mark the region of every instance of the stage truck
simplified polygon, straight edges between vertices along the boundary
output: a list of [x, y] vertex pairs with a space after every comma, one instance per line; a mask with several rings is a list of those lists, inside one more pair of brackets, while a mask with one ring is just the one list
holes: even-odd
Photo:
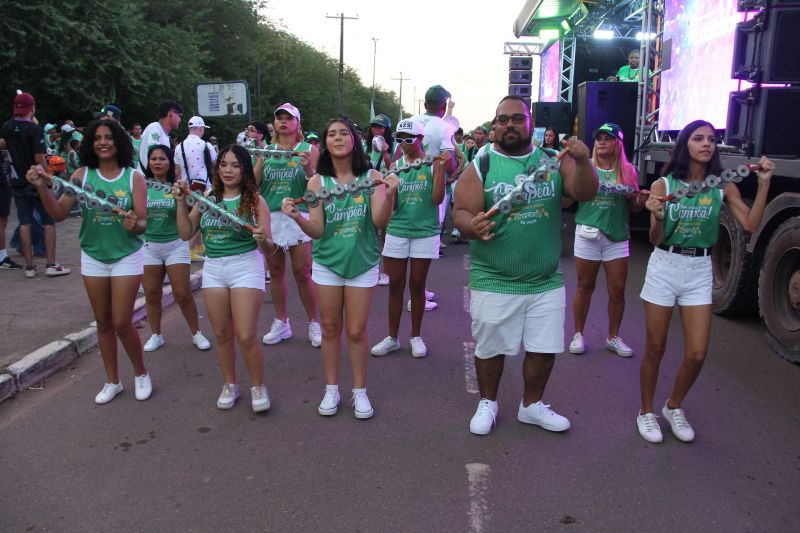
[[[790, 34], [800, 26], [800, 2], [769, 0], [608, 0], [600, 2], [527, 0], [514, 25], [514, 35], [538, 38], [540, 71], [538, 96], [531, 93], [537, 124], [543, 114], [551, 120], [567, 114], [578, 126], [571, 130], [591, 146], [594, 124], [609, 120], [622, 124], [629, 158], [637, 162], [642, 187], [647, 187], [660, 176], [678, 131], [694, 119], [704, 119], [719, 127], [722, 168], [737, 169], [741, 164], [755, 164], [762, 154], [773, 160], [776, 166], [762, 223], [752, 234], [745, 232], [724, 204], [722, 211], [719, 240], [712, 253], [714, 279], [713, 311], [722, 316], [760, 315], [769, 344], [779, 356], [800, 364], [800, 60], [800, 41]], [[640, 50], [639, 72], [650, 74], [630, 84], [618, 74], [635, 48]], [[745, 201], [753, 201], [757, 179], [753, 173], [738, 184]], [[511, 84], [508, 91], [515, 94], [519, 90]], [[639, 91], [626, 90], [635, 83]], [[625, 71], [630, 79], [631, 65]]]

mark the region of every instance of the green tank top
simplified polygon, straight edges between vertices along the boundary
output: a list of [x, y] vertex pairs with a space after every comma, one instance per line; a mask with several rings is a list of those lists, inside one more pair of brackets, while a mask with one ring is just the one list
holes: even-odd
[[[526, 194], [526, 203], [514, 205], [511, 213], [507, 215], [496, 215], [495, 237], [490, 241], [470, 240], [471, 263], [470, 272], [470, 289], [507, 294], [532, 294], [541, 293], [564, 286], [564, 280], [559, 264], [561, 249], [561, 209], [560, 205], [563, 189], [562, 179], [559, 173], [552, 173], [545, 182], [536, 183], [533, 191]], [[497, 153], [490, 146], [486, 151], [490, 160], [488, 176], [482, 176], [479, 165], [472, 163], [483, 183], [485, 211], [515, 186], [515, 177], [532, 167], [536, 168], [545, 154], [537, 147], [527, 156], [512, 157]]]
[[[68, 174], [72, 175], [81, 165], [80, 164], [79, 153], [71, 149], [68, 154], [66, 160]], [[75, 164], [73, 165], [70, 161], [69, 155], [73, 153], [73, 157]]]
[[[404, 238], [420, 238], [429, 237], [439, 234], [440, 230], [439, 221], [439, 206], [432, 201], [433, 184], [432, 167], [425, 167], [414, 169], [396, 175], [400, 178], [395, 210], [386, 231], [391, 235]], [[402, 158], [399, 163], [403, 162]]]
[[[372, 220], [370, 197], [363, 192], [355, 197], [348, 193], [343, 199], [334, 198], [324, 206], [325, 229], [321, 238], [313, 242], [312, 255], [314, 261], [326, 267], [343, 278], [350, 279], [362, 274], [378, 264], [380, 257], [379, 246], [376, 229]], [[333, 177], [321, 176], [322, 186], [332, 190], [337, 183]], [[368, 176], [368, 171], [358, 179]]]
[[177, 217], [176, 202], [171, 192], [167, 193], [160, 190], [157, 191], [148, 187], [147, 210], [147, 229], [144, 235], [144, 239], [149, 242], [162, 243], [171, 242], [179, 238], [176, 219]]
[[[600, 229], [611, 241], [618, 242], [629, 240], [629, 212], [627, 202], [624, 196], [618, 194], [602, 193], [598, 192], [594, 199], [588, 202], [580, 202], [575, 219], [576, 223], [582, 224]], [[604, 170], [596, 168], [601, 184], [613, 185], [617, 183], [617, 178], [614, 170]]]
[[370, 160], [374, 169], [381, 171], [385, 166], [383, 159], [383, 153], [379, 151], [371, 151], [370, 154]]
[[[663, 222], [663, 231], [664, 237], [662, 244], [666, 246], [676, 246], [684, 248], [710, 248], [716, 244], [718, 238], [720, 213], [723, 196], [722, 189], [712, 188], [707, 193], [683, 198], [679, 201], [667, 203], [665, 220]], [[670, 174], [662, 178], [666, 184], [668, 195], [679, 186], [686, 186], [682, 181], [673, 178]]]
[[[307, 187], [307, 176], [300, 162], [300, 157], [296, 156], [289, 160], [285, 159], [265, 158], [260, 189], [261, 196], [265, 199], [270, 212], [280, 212], [283, 199], [288, 197], [295, 198], [302, 197]], [[310, 152], [312, 147], [306, 142], [299, 142], [291, 149], [295, 151]], [[279, 150], [277, 144], [269, 144], [266, 149]], [[307, 207], [305, 203], [296, 206], [302, 211], [307, 212]]]
[[[106, 213], [99, 209], [90, 208], [85, 205], [81, 205], [82, 219], [79, 235], [79, 240], [81, 248], [87, 255], [100, 262], [108, 264], [113, 263], [139, 250], [143, 244], [142, 237], [127, 230], [123, 225], [123, 217], [113, 213]], [[97, 192], [102, 191], [106, 197], [115, 197], [117, 206], [126, 211], [132, 209], [133, 176], [134, 168], [128, 168], [122, 169], [119, 175], [113, 179], [109, 180], [101, 176], [97, 169], [86, 168], [86, 173], [84, 179], [84, 186], [89, 185]]]
[[[257, 244], [252, 234], [243, 228], [237, 232], [230, 224], [223, 224], [219, 218], [212, 218], [208, 211], [202, 214], [200, 221], [200, 228], [207, 257], [216, 258], [237, 255], [249, 252], [257, 248]], [[223, 199], [222, 204], [227, 210], [236, 213], [239, 207], [241, 196], [230, 199]], [[252, 217], [242, 217], [254, 223]]]

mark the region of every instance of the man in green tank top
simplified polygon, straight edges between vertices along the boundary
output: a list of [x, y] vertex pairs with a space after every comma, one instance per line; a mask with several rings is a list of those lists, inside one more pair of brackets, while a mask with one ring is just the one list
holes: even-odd
[[532, 146], [529, 107], [520, 97], [508, 96], [500, 100], [495, 119], [495, 143], [487, 147], [485, 156], [490, 165], [472, 163], [462, 174], [456, 192], [454, 221], [464, 237], [472, 240], [470, 274], [472, 332], [475, 339], [475, 363], [481, 399], [470, 424], [470, 432], [484, 436], [492, 430], [497, 412], [497, 393], [506, 355], [516, 355], [522, 342], [526, 353], [523, 368], [525, 390], [518, 412], [518, 421], [539, 426], [551, 431], [564, 431], [570, 427], [569, 421], [551, 410], [541, 400], [554, 363], [554, 354], [564, 350], [565, 289], [563, 277], [559, 269], [561, 216], [560, 203], [562, 195], [581, 201], [591, 200], [597, 192], [598, 178], [589, 158], [588, 146], [576, 139], [569, 140], [559, 172], [550, 172], [545, 180], [533, 184], [522, 202], [514, 205], [510, 214], [487, 217], [486, 213], [495, 202], [515, 186], [517, 176], [531, 174], [547, 159], [542, 150]]

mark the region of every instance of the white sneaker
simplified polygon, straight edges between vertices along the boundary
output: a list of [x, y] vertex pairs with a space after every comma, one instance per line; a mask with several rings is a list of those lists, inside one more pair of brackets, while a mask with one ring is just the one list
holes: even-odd
[[217, 401], [217, 408], [224, 410], [231, 409], [239, 397], [239, 387], [235, 384], [228, 384], [224, 384], [220, 395]]
[[663, 436], [661, 430], [654, 413], [647, 413], [637, 415], [637, 425], [639, 433], [642, 438], [651, 443], [661, 443], [663, 440]]
[[389, 285], [390, 281], [390, 280], [388, 275], [384, 273], [380, 273], [379, 275], [379, 279], [377, 283], [377, 285], [381, 286], [385, 286]]
[[71, 273], [70, 269], [63, 266], [58, 263], [54, 263], [46, 268], [46, 276], [53, 277], [58, 276], [67, 275]]
[[420, 337], [411, 337], [409, 340], [411, 347], [411, 352], [413, 357], [420, 358], [427, 356], [427, 348], [422, 338]]
[[470, 432], [477, 435], [485, 435], [489, 434], [493, 426], [496, 422], [496, 417], [498, 410], [498, 402], [485, 399], [481, 399], [477, 409], [470, 422]]
[[151, 352], [156, 350], [164, 345], [164, 340], [162, 334], [152, 334], [148, 341], [144, 345], [143, 350], [146, 352]]
[[524, 407], [521, 400], [518, 412], [518, 420], [524, 423], [537, 425], [549, 431], [558, 432], [565, 431], [570, 428], [570, 423], [568, 419], [558, 414], [551, 410], [549, 405], [544, 404], [541, 400], [526, 407]]
[[611, 338], [607, 338], [606, 343], [606, 348], [617, 353], [617, 355], [624, 357], [631, 357], [633, 354], [633, 350], [618, 336], [616, 336]]
[[433, 292], [429, 291], [426, 288], [425, 292], [425, 296], [426, 300], [434, 300], [436, 296], [437, 295]]
[[140, 401], [147, 400], [151, 396], [152, 392], [152, 383], [149, 374], [144, 374], [139, 376], [135, 376], [135, 398]]
[[251, 387], [251, 404], [253, 412], [260, 412], [269, 410], [270, 406], [270, 402], [267, 389], [265, 385], [261, 385], [257, 386]]
[[96, 395], [95, 399], [95, 403], [100, 405], [105, 404], [109, 402], [114, 399], [116, 395], [117, 395], [123, 391], [123, 386], [121, 382], [115, 384], [109, 383], [105, 383], [103, 389]]
[[210, 341], [199, 331], [198, 331], [193, 335], [192, 340], [193, 344], [200, 350], [206, 350], [210, 349], [211, 345]]
[[261, 339], [264, 344], [271, 345], [276, 344], [293, 336], [288, 317], [285, 322], [276, 318], [272, 324], [269, 332]]
[[319, 348], [321, 345], [322, 340], [321, 327], [319, 323], [314, 320], [309, 322], [308, 331], [308, 338], [312, 346], [312, 347]]
[[576, 332], [573, 337], [571, 342], [569, 346], [569, 352], [573, 354], [583, 354], [585, 351], [585, 347], [582, 335], [580, 332]]
[[666, 402], [661, 412], [670, 425], [673, 433], [675, 437], [684, 442], [693, 442], [695, 435], [694, 430], [688, 422], [684, 412], [681, 408], [671, 409], [668, 406], [668, 402]]
[[340, 402], [340, 397], [338, 385], [326, 385], [324, 396], [318, 408], [319, 414], [323, 416], [331, 416], [336, 414], [338, 410], [338, 406]]
[[400, 344], [397, 338], [388, 336], [371, 348], [371, 354], [374, 356], [383, 356], [387, 354], [400, 348]]
[[[430, 311], [436, 309], [438, 306], [437, 302], [426, 300], [425, 305], [424, 311]], [[407, 303], [407, 311], [411, 313], [411, 300], [409, 299]]]
[[367, 388], [357, 389], [353, 388], [352, 391], [353, 395], [352, 399], [352, 403], [354, 407], [354, 413], [356, 418], [361, 419], [369, 419], [375, 414], [367, 395]]

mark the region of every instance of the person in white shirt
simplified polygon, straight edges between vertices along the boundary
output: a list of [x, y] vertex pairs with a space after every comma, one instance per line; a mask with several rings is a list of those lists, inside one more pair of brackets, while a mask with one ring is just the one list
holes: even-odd
[[159, 106], [158, 121], [150, 123], [145, 129], [142, 135], [142, 140], [139, 147], [138, 160], [139, 168], [147, 168], [148, 152], [150, 146], [158, 144], [167, 146], [171, 146], [169, 136], [169, 134], [172, 130], [177, 129], [180, 123], [182, 114], [182, 108], [177, 102], [170, 100], [164, 100]]
[[202, 117], [193, 116], [188, 121], [189, 134], [183, 141], [179, 143], [175, 151], [175, 165], [180, 168], [180, 176], [190, 184], [202, 183], [204, 191], [210, 183], [210, 168], [217, 159], [216, 148], [210, 143], [203, 140], [204, 131], [209, 128], [205, 123]]

